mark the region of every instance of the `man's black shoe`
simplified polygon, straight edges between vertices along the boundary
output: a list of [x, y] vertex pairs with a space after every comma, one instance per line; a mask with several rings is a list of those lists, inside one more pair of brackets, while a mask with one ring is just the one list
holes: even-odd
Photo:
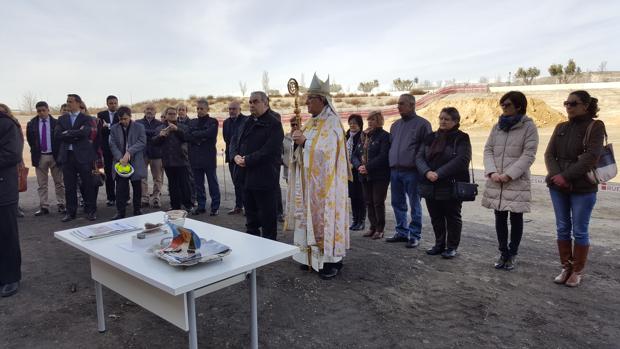
[[106, 206], [109, 207], [115, 206], [115, 200], [109, 200], [106, 202]]
[[394, 236], [385, 239], [386, 242], [391, 242], [389, 243], [396, 242], [408, 242], [408, 241], [407, 237], [405, 237], [397, 235], [392, 235]]
[[191, 214], [194, 215], [198, 215], [202, 214], [206, 212], [206, 210], [205, 208], [195, 207], [191, 210]]
[[454, 258], [457, 254], [457, 253], [456, 249], [450, 248], [446, 249], [441, 255], [442, 257], [446, 259], [450, 259]]
[[303, 271], [307, 271], [311, 269], [310, 268], [308, 265], [300, 264], [299, 269]]
[[59, 204], [57, 209], [58, 213], [62, 213], [62, 214], [66, 213], [66, 209], [64, 205], [63, 204]]
[[97, 218], [96, 213], [94, 212], [89, 212], [87, 216], [87, 220], [91, 221], [95, 221]]
[[219, 214], [219, 210], [217, 209], [212, 209], [210, 212], [210, 216], [218, 216]]
[[334, 278], [338, 273], [338, 268], [325, 265], [324, 264], [324, 268], [319, 271], [319, 277], [324, 280], [329, 280]]
[[504, 269], [509, 270], [513, 270], [515, 267], [516, 260], [515, 256], [511, 256], [507, 258], [504, 265]]
[[3, 297], [8, 297], [13, 295], [17, 293], [19, 289], [19, 282], [14, 282], [12, 283], [6, 284], [1, 286], [0, 291], [0, 296]]
[[117, 212], [112, 218], [112, 220], [122, 219], [125, 218], [125, 213], [123, 212]]
[[61, 222], [68, 222], [75, 219], [75, 216], [74, 215], [66, 214], [61, 220]]
[[134, 209], [133, 214], [134, 216], [138, 216], [143, 214], [143, 212], [139, 209]]
[[34, 216], [41, 216], [49, 214], [49, 210], [46, 208], [42, 208], [40, 209], [34, 213]]
[[443, 253], [445, 249], [442, 247], [434, 246], [431, 248], [426, 250], [426, 254], [431, 255], [438, 255]]
[[407, 240], [406, 248], [414, 248], [418, 247], [419, 243], [419, 240], [415, 238], [414, 238]]

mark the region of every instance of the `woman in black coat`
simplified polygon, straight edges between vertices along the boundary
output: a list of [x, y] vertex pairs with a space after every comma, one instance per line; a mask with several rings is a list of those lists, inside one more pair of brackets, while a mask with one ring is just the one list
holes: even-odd
[[372, 111], [367, 118], [368, 128], [363, 132], [361, 141], [353, 156], [353, 166], [359, 171], [363, 190], [364, 198], [368, 212], [368, 216], [370, 223], [370, 229], [362, 236], [374, 239], [380, 239], [384, 236], [385, 220], [385, 202], [390, 181], [389, 153], [390, 143], [390, 134], [382, 128], [384, 121], [383, 117], [380, 111]]
[[471, 143], [468, 135], [459, 130], [460, 115], [456, 108], [448, 107], [441, 110], [439, 118], [439, 129], [426, 137], [416, 157], [416, 167], [423, 178], [419, 185], [420, 193], [425, 198], [436, 240], [435, 245], [425, 252], [430, 255], [436, 255], [440, 254], [445, 258], [452, 258], [456, 255], [462, 229], [461, 212], [462, 202], [453, 196], [454, 182], [469, 182], [468, 165], [471, 159]]
[[[356, 231], [363, 230], [365, 226], [366, 209], [365, 208], [362, 187], [358, 171], [355, 166], [352, 166], [352, 181], [348, 182], [349, 191], [349, 196], [351, 200], [352, 219], [352, 223], [349, 229]], [[346, 133], [346, 142], [348, 159], [352, 162], [353, 152], [359, 145], [363, 128], [363, 120], [360, 114], [351, 114], [348, 119], [349, 128]]]

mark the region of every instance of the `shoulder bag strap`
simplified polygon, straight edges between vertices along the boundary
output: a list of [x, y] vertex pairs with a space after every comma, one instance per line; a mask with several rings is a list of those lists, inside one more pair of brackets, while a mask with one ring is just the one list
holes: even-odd
[[[473, 164], [473, 154], [471, 159], [469, 163], [471, 166], [471, 175], [472, 183], [476, 184], [475, 183], [475, 180]], [[459, 137], [455, 137], [453, 148], [453, 156], [456, 156], [456, 151], [457, 141]]]

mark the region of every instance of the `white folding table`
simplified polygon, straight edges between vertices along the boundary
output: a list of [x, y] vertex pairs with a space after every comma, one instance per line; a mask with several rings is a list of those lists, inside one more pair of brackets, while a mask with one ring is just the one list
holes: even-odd
[[[91, 275], [95, 284], [98, 330], [105, 332], [105, 320], [101, 284], [184, 330], [189, 332], [189, 348], [193, 349], [197, 348], [197, 340], [195, 299], [204, 295], [245, 280], [249, 277], [251, 310], [250, 328], [251, 348], [258, 348], [256, 273], [257, 268], [293, 255], [299, 251], [298, 247], [254, 236], [218, 226], [186, 218], [184, 226], [193, 230], [202, 238], [215, 240], [229, 246], [232, 252], [220, 261], [212, 262], [184, 268], [171, 266], [143, 249], [130, 250], [131, 238], [136, 232], [117, 235], [99, 239], [84, 241], [71, 234], [74, 229], [55, 232], [55, 237], [68, 244], [90, 255]], [[122, 222], [141, 227], [147, 222], [155, 223], [163, 222], [164, 212], [155, 212], [149, 214], [123, 219]]]

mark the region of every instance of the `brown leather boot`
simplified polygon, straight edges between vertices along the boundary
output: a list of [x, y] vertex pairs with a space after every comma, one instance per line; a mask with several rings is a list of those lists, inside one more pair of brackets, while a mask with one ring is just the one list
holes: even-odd
[[373, 236], [371, 238], [374, 240], [382, 239], [384, 235], [384, 232], [375, 232]]
[[370, 228], [366, 233], [361, 236], [365, 237], [372, 237], [375, 233], [375, 229]]
[[582, 245], [574, 244], [573, 257], [574, 258], [573, 265], [573, 272], [567, 280], [565, 285], [570, 287], [574, 287], [578, 286], [581, 282], [583, 275], [582, 273], [586, 263], [590, 245]]
[[557, 284], [564, 284], [570, 276], [572, 272], [572, 240], [557, 240], [558, 249], [561, 263], [563, 267], [562, 271], [559, 275], [555, 277], [554, 282]]

